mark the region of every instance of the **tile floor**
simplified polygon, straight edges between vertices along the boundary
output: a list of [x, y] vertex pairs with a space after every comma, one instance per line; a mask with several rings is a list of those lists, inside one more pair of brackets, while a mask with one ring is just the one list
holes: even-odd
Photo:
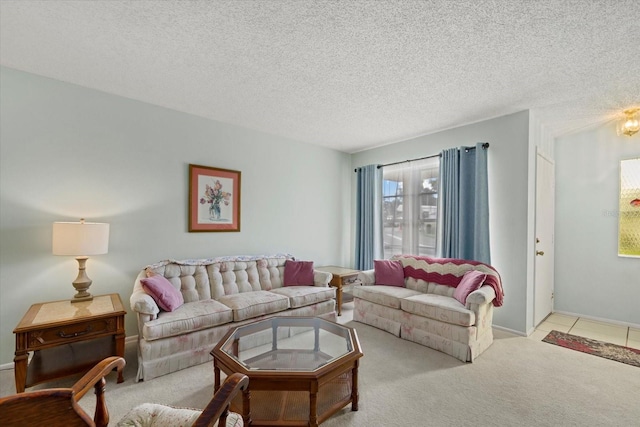
[[640, 329], [632, 328], [609, 323], [556, 313], [552, 313], [537, 327], [534, 333], [529, 336], [533, 339], [542, 340], [551, 330], [555, 330], [597, 340], [640, 349]]

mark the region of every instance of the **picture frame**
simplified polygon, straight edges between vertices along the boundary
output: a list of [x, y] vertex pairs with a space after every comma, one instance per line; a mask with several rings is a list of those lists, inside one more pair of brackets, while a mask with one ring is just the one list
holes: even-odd
[[241, 171], [199, 165], [189, 164], [189, 171], [188, 228], [189, 232], [239, 232], [241, 219]]

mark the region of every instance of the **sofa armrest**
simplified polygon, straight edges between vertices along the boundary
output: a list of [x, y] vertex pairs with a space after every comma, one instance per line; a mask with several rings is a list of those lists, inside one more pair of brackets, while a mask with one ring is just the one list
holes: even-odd
[[361, 284], [364, 285], [375, 285], [375, 271], [376, 270], [372, 269], [371, 270], [367, 270], [361, 271], [358, 273], [358, 280], [360, 280]]
[[479, 305], [491, 303], [496, 296], [494, 289], [490, 286], [484, 285], [478, 289], [469, 294], [466, 300], [467, 304], [477, 304]]
[[314, 271], [314, 286], [321, 287], [328, 287], [333, 275], [331, 273], [315, 270]]
[[151, 319], [155, 319], [160, 310], [156, 302], [142, 287], [140, 279], [145, 277], [145, 273], [143, 270], [135, 280], [134, 287], [130, 300], [130, 308], [138, 313], [150, 315]]

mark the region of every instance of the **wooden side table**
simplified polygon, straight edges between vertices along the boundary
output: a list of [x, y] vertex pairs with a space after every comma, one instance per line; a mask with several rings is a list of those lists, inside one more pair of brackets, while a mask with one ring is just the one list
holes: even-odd
[[330, 282], [330, 286], [336, 287], [336, 294], [338, 310], [338, 315], [340, 317], [343, 298], [343, 285], [356, 279], [360, 270], [356, 270], [335, 266], [324, 266], [320, 267], [315, 267], [316, 270], [331, 273], [333, 276]]
[[[22, 393], [28, 387], [44, 382], [74, 374], [86, 372], [105, 357], [112, 356], [124, 357], [124, 344], [125, 338], [124, 317], [126, 313], [118, 293], [94, 297], [92, 301], [72, 302], [68, 300], [33, 304], [13, 332], [16, 338], [16, 345], [14, 361], [15, 367], [15, 383], [17, 393]], [[117, 382], [125, 381], [121, 370]], [[30, 351], [34, 352], [31, 362], [27, 363]]]

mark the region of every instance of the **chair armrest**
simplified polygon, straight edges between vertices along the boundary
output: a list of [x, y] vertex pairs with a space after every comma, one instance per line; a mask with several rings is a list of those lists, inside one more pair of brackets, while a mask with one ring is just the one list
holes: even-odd
[[314, 271], [314, 286], [321, 287], [328, 287], [331, 280], [333, 276], [331, 273], [315, 270]]
[[[28, 391], [7, 396], [0, 397], [0, 425], [5, 426], [27, 426], [36, 425], [59, 426], [95, 425], [95, 427], [107, 427], [109, 420], [109, 416], [105, 399], [105, 376], [116, 368], [120, 374], [126, 363], [124, 358], [114, 356], [102, 360], [84, 375], [70, 388], [46, 388]], [[95, 389], [96, 400], [93, 423], [90, 416], [78, 402], [91, 388]]]
[[372, 269], [371, 270], [367, 270], [361, 271], [358, 273], [358, 279], [362, 284], [363, 285], [375, 285], [375, 271], [376, 270]]
[[121, 357], [113, 356], [104, 359], [96, 365], [73, 385], [71, 388], [73, 390], [76, 400], [79, 400], [101, 380], [115, 369], [121, 372], [126, 363], [125, 359]]
[[249, 378], [245, 375], [238, 373], [234, 373], [226, 378], [220, 389], [216, 391], [213, 397], [203, 410], [201, 415], [197, 419], [192, 427], [206, 427], [212, 425], [213, 421], [219, 420], [218, 426], [225, 426], [230, 403], [237, 393], [247, 388], [249, 383]]
[[492, 287], [487, 285], [483, 285], [478, 289], [469, 294], [466, 301], [467, 304], [477, 304], [479, 305], [491, 303], [495, 297], [495, 292]]
[[104, 359], [96, 365], [71, 387], [73, 398], [77, 403], [89, 390], [93, 388], [96, 396], [96, 401], [93, 421], [96, 427], [107, 427], [109, 422], [109, 414], [105, 399], [105, 389], [106, 381], [104, 377], [115, 369], [121, 373], [126, 363], [125, 358], [113, 356]]
[[146, 277], [145, 272], [141, 271], [138, 275], [134, 283], [133, 291], [129, 301], [131, 309], [139, 313], [150, 315], [152, 319], [155, 319], [160, 310], [156, 302], [143, 288], [139, 279]]

